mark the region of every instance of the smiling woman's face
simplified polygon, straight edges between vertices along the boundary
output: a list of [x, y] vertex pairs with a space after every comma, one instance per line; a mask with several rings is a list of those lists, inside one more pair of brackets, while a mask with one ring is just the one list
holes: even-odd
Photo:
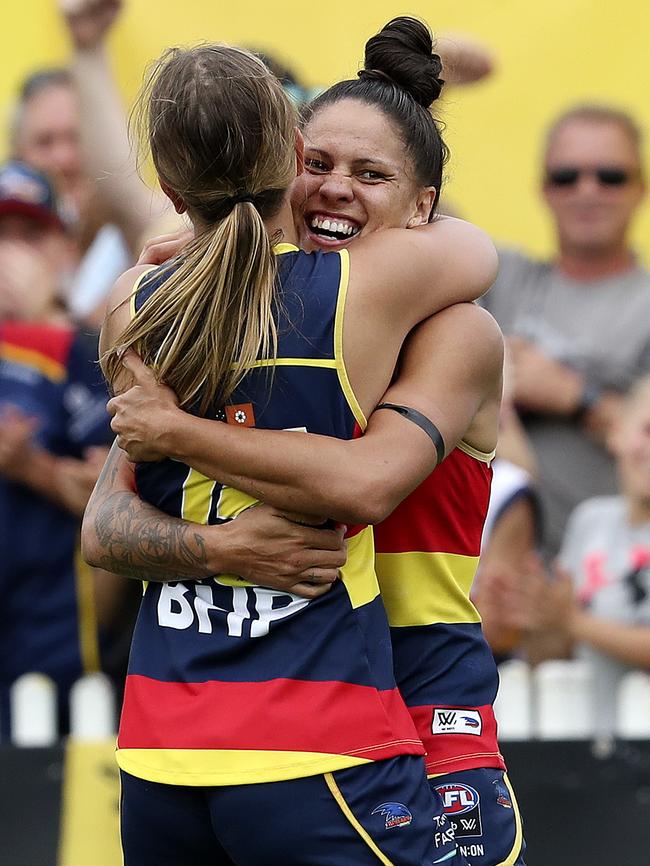
[[303, 131], [305, 140], [305, 171], [295, 182], [292, 192], [292, 205], [301, 248], [330, 250], [345, 247], [355, 238], [384, 228], [409, 227], [427, 223], [435, 192], [432, 187], [422, 187], [416, 182], [411, 158], [394, 125], [381, 110], [355, 99], [344, 99], [321, 108], [311, 119]]

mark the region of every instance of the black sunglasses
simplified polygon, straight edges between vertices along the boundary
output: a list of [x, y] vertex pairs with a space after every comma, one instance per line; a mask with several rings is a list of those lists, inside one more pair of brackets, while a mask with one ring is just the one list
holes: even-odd
[[557, 187], [570, 187], [575, 185], [583, 175], [588, 175], [597, 178], [599, 185], [613, 187], [622, 186], [629, 182], [632, 173], [622, 168], [604, 166], [591, 169], [585, 169], [567, 166], [548, 170], [546, 174], [546, 184]]

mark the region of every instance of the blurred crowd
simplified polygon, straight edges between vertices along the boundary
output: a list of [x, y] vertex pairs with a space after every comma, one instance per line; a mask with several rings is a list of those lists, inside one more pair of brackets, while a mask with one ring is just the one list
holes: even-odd
[[[631, 668], [650, 669], [650, 278], [629, 244], [630, 226], [646, 195], [641, 131], [634, 120], [616, 106], [589, 104], [570, 107], [552, 123], [542, 148], [539, 189], [554, 225], [555, 251], [547, 261], [534, 260], [526, 251], [500, 250], [500, 277], [482, 301], [507, 336], [507, 374], [492, 500], [474, 593], [496, 659], [521, 657], [535, 664], [547, 658], [582, 657], [594, 667], [601, 709], [622, 675]], [[60, 0], [72, 47], [68, 68], [35, 70], [19, 89], [9, 131], [11, 157], [0, 169], [0, 577], [5, 602], [0, 615], [0, 740], [9, 736], [8, 686], [24, 672], [42, 671], [57, 683], [64, 731], [68, 689], [83, 671], [103, 669], [112, 676], [119, 694], [139, 592], [137, 583], [84, 566], [78, 554], [78, 525], [112, 439], [105, 404], [108, 396], [97, 363], [97, 333], [104, 315], [106, 295], [117, 276], [134, 262], [145, 238], [178, 225], [160, 192], [152, 192], [140, 178], [106, 48], [107, 35], [120, 19], [121, 0]], [[495, 64], [488, 49], [462, 36], [448, 36], [438, 41], [448, 86], [465, 86], [490, 75]], [[290, 71], [265, 57], [297, 103], [312, 95]], [[442, 210], [463, 214], [463, 203], [444, 200]], [[517, 192], [505, 189], [515, 209]]]

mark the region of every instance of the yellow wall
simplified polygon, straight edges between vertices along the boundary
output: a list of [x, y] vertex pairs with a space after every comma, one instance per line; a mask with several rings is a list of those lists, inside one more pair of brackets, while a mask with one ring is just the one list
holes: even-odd
[[[536, 197], [538, 150], [541, 134], [550, 117], [572, 101], [587, 99], [614, 101], [635, 112], [645, 128], [650, 120], [650, 66], [645, 51], [650, 25], [650, 4], [638, 0], [619, 0], [614, 4], [588, 0], [443, 0], [436, 3], [413, 2], [407, 7], [390, 0], [350, 3], [248, 2], [222, 3], [209, 0], [130, 0], [110, 42], [119, 81], [127, 100], [134, 96], [145, 62], [169, 44], [207, 39], [222, 39], [267, 48], [289, 61], [309, 84], [325, 84], [355, 73], [365, 39], [393, 15], [407, 13], [422, 15], [435, 29], [471, 32], [490, 45], [498, 56], [498, 72], [489, 82], [447, 94], [443, 113], [453, 154], [449, 192], [467, 216], [487, 228], [498, 239], [544, 252], [550, 248], [551, 238], [544, 212]], [[17, 3], [4, 0], [0, 43], [3, 73], [0, 83], [0, 103], [7, 112], [16, 84], [27, 71], [40, 64], [64, 61], [68, 51], [64, 32], [58, 19], [54, 0], [25, 0]], [[650, 262], [650, 212], [646, 206], [636, 226], [635, 239], [646, 260]]]

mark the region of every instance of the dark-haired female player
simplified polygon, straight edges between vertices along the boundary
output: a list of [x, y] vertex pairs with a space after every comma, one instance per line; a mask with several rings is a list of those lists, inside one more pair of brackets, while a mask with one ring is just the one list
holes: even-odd
[[[147, 585], [135, 631], [118, 744], [123, 787], [122, 830], [127, 863], [345, 864], [461, 862], [438, 796], [432, 797], [421, 769], [422, 747], [394, 683], [387, 626], [374, 574], [371, 530], [362, 527], [350, 533], [347, 564], [332, 590], [311, 601], [221, 575], [205, 583], [182, 583], [170, 562], [166, 582]], [[197, 238], [171, 265], [152, 272], [130, 272], [117, 284], [103, 337], [105, 371], [118, 391], [127, 384], [119, 353], [133, 346], [176, 391], [183, 406], [196, 412], [275, 429], [300, 427], [348, 439], [386, 388], [404, 335], [419, 320], [453, 300], [478, 294], [493, 276], [494, 252], [482, 233], [452, 221], [415, 232], [397, 230], [356, 243], [354, 251], [310, 256], [286, 242], [273, 250], [270, 238], [295, 238], [287, 191], [303, 152], [283, 90], [257, 58], [238, 49], [211, 45], [168, 53], [153, 71], [145, 96], [150, 144], [161, 185], [179, 211], [188, 210]], [[180, 461], [137, 465], [137, 489], [145, 501], [174, 515], [208, 523], [225, 522], [255, 503], [251, 497], [204, 476]], [[434, 194], [405, 178], [403, 206], [425, 223]], [[441, 171], [443, 147], [433, 127], [431, 161]]]

